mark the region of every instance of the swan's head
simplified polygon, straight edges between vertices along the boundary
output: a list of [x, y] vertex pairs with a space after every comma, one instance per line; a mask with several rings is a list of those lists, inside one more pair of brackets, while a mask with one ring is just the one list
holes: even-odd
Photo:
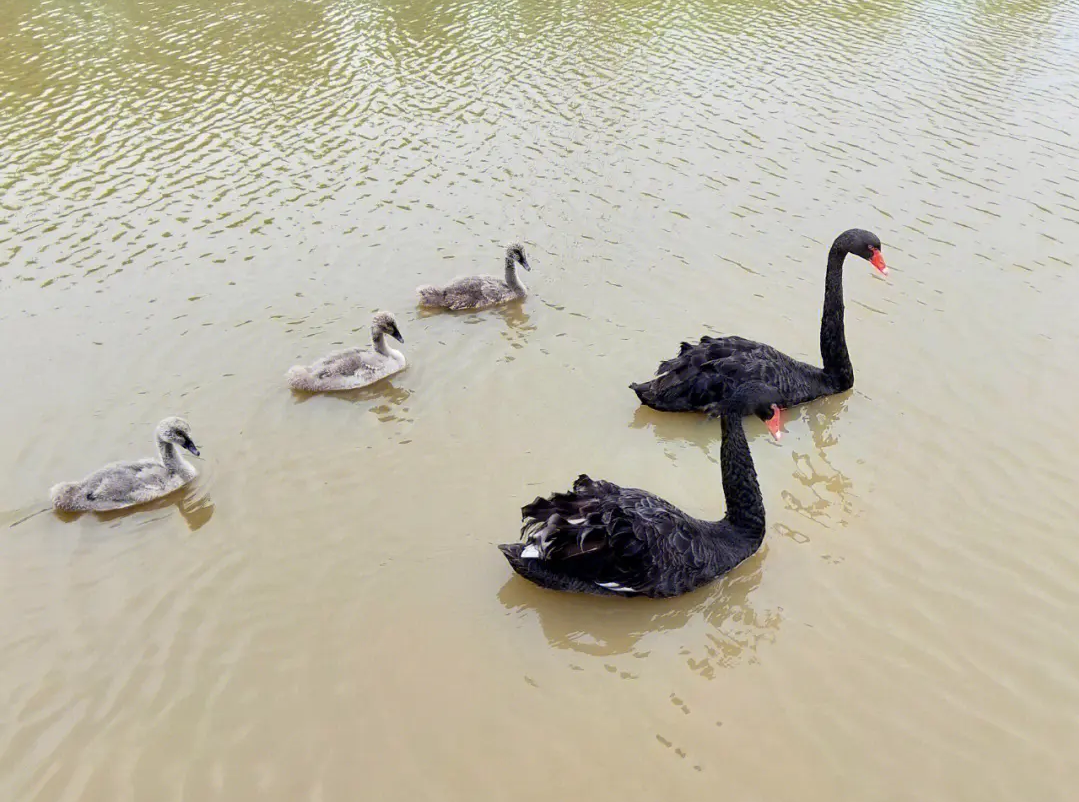
[[178, 417], [171, 417], [163, 420], [159, 423], [155, 432], [156, 437], [159, 442], [170, 443], [185, 449], [196, 456], [201, 454], [191, 436], [191, 428], [187, 421]]
[[835, 244], [844, 250], [868, 261], [884, 276], [888, 276], [888, 270], [881, 252], [882, 246], [879, 237], [870, 231], [859, 229], [850, 229], [839, 236]]
[[721, 417], [728, 416], [739, 418], [749, 415], [754, 415], [763, 421], [774, 439], [778, 441], [782, 438], [782, 413], [780, 405], [781, 395], [774, 387], [758, 382], [746, 382], [738, 387], [727, 399], [715, 405], [714, 413]]
[[506, 259], [507, 265], [511, 264], [515, 262], [528, 272], [531, 269], [528, 263], [523, 246], [519, 243], [514, 243], [507, 248], [506, 253]]
[[382, 335], [389, 335], [403, 344], [404, 340], [397, 325], [394, 315], [387, 311], [380, 311], [373, 316], [372, 325], [372, 331], [375, 336]]

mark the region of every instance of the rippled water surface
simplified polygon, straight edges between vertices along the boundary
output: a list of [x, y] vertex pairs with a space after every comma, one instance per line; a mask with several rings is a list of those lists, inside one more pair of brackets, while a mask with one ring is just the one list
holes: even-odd
[[[1072, 401], [1079, 389], [1079, 8], [1078, 0], [987, 2], [485, 2], [12, 0], [0, 18], [0, 334], [3, 351], [0, 469], [0, 800], [690, 800], [1073, 800], [1079, 777], [1079, 455]], [[493, 544], [515, 537], [521, 504], [587, 473], [655, 491], [697, 515], [722, 516], [716, 424], [646, 411], [628, 389], [687, 338], [710, 332], [743, 333], [815, 361], [825, 257], [833, 236], [854, 225], [879, 233], [893, 274], [885, 281], [857, 259], [846, 270], [848, 340], [858, 375], [855, 391], [798, 410], [781, 445], [749, 423], [770, 522], [763, 550], [720, 582], [673, 602], [559, 597], [514, 578]], [[152, 454], [151, 428], [168, 413], [187, 416], [205, 453], [197, 486], [139, 512], [63, 519], [45, 510], [49, 486], [110, 460]], [[365, 338], [372, 311], [395, 310], [413, 366], [375, 389], [303, 399], [283, 387], [287, 367]], [[414, 286], [468, 272], [498, 272], [504, 244], [519, 237], [530, 251], [529, 299], [487, 314], [430, 315], [415, 308]]]

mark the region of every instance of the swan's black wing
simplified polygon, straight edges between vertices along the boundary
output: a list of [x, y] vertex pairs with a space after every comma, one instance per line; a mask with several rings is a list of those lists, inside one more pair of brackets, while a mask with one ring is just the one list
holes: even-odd
[[780, 406], [793, 406], [824, 394], [823, 373], [821, 369], [794, 359], [768, 345], [736, 336], [717, 338], [706, 336], [697, 344], [681, 343], [678, 355], [659, 364], [654, 380], [630, 386], [645, 405], [664, 411], [702, 410], [725, 399], [738, 387], [748, 382], [759, 382], [777, 389], [780, 394]]
[[522, 544], [501, 547], [515, 570], [526, 578], [547, 587], [608, 595], [669, 596], [689, 590], [695, 576], [707, 570], [714, 557], [699, 541], [699, 523], [659, 497], [645, 491], [580, 476], [570, 492], [537, 499], [523, 508]]

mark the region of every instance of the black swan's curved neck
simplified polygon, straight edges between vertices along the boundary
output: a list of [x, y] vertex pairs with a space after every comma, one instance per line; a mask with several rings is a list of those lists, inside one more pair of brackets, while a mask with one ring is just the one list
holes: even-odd
[[837, 243], [831, 247], [828, 259], [820, 338], [820, 347], [824, 372], [835, 385], [832, 391], [839, 391], [851, 388], [854, 382], [854, 372], [850, 360], [845, 337], [843, 283], [843, 263], [848, 251]]
[[723, 485], [727, 508], [726, 520], [730, 524], [751, 534], [758, 546], [763, 539], [765, 531], [765, 511], [757, 477], [740, 415], [726, 415], [722, 418], [723, 432], [721, 450], [721, 468]]

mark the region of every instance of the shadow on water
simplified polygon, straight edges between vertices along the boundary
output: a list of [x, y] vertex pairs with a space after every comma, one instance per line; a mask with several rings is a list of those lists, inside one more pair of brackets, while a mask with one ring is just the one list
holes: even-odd
[[523, 328], [529, 323], [530, 317], [525, 308], [528, 298], [511, 301], [494, 306], [478, 309], [465, 309], [457, 310], [417, 305], [417, 319], [425, 319], [445, 315], [455, 318], [464, 318], [466, 324], [473, 325], [482, 323], [488, 316], [501, 317], [506, 323], [508, 328]]
[[[660, 443], [677, 445], [688, 444], [700, 449], [714, 462], [718, 462], [718, 453], [716, 449], [722, 441], [722, 428], [719, 420], [708, 417], [702, 413], [692, 412], [660, 412], [640, 404], [636, 409], [629, 424], [629, 428], [649, 430]], [[744, 421], [747, 439], [751, 445], [758, 441], [773, 442], [763, 423], [753, 417], [746, 417]], [[790, 420], [788, 412], [784, 419]]]
[[492, 315], [503, 320], [506, 327], [502, 335], [513, 348], [519, 349], [524, 347], [531, 333], [536, 330], [536, 326], [530, 322], [531, 318], [525, 307], [524, 301], [515, 301], [496, 308], [492, 310]]
[[400, 406], [413, 395], [410, 390], [397, 386], [394, 382], [393, 377], [387, 377], [367, 386], [355, 389], [326, 392], [308, 392], [300, 390], [291, 390], [294, 404], [303, 404], [318, 398], [327, 398], [350, 403], [364, 403], [374, 401], [384, 401], [385, 404], [372, 408], [372, 411]]
[[421, 320], [440, 315], [448, 315], [454, 318], [460, 318], [462, 323], [467, 326], [488, 324], [491, 317], [501, 319], [506, 326], [500, 333], [512, 349], [524, 349], [531, 334], [536, 331], [536, 327], [531, 321], [531, 317], [526, 308], [527, 299], [522, 299], [479, 310], [455, 310], [435, 309], [420, 306], [417, 318]]
[[642, 404], [635, 409], [629, 428], [649, 430], [659, 443], [684, 444], [693, 445], [708, 454], [714, 446], [720, 443], [722, 438], [722, 429], [719, 421], [710, 419], [702, 413], [689, 412], [677, 413], [656, 411]]
[[833, 516], [837, 504], [845, 512], [850, 512], [852, 483], [851, 479], [831, 462], [829, 452], [840, 440], [832, 429], [847, 407], [847, 401], [853, 396], [853, 391], [820, 399], [802, 408], [802, 414], [806, 420], [814, 448], [812, 451], [802, 451], [792, 448], [792, 458], [795, 464], [794, 478], [811, 494], [804, 500], [789, 492], [783, 494], [786, 508], [800, 515], [815, 521]]
[[749, 600], [762, 581], [764, 561], [767, 547], [719, 580], [692, 593], [673, 599], [621, 599], [554, 592], [542, 589], [515, 574], [498, 591], [498, 599], [507, 609], [534, 613], [549, 644], [553, 647], [597, 657], [614, 656], [628, 653], [645, 658], [656, 644], [643, 645], [642, 641], [652, 634], [686, 629], [690, 624], [701, 623], [701, 628], [691, 627], [692, 635], [678, 640], [678, 652], [686, 656], [692, 669], [710, 679], [716, 669], [736, 663], [748, 653], [754, 653], [762, 641], [772, 642], [783, 619], [778, 611], [758, 611]]

